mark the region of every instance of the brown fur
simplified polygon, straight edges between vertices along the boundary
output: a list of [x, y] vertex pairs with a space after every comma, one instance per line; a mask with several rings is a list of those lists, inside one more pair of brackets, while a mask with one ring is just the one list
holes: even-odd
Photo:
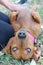
[[[10, 17], [11, 23], [12, 26], [15, 32], [15, 37], [11, 38], [8, 43], [6, 47], [4, 47], [6, 48], [2, 50], [4, 51], [13, 55], [13, 57], [17, 58], [18, 59], [25, 59], [23, 60], [33, 58], [36, 60], [37, 58], [36, 54], [35, 56], [37, 49], [36, 47], [35, 49], [34, 43], [30, 37], [28, 37], [28, 32], [34, 36], [36, 39], [38, 37], [40, 30], [41, 24], [41, 20], [39, 15], [38, 12], [35, 11], [27, 8], [25, 8], [21, 10], [16, 12], [12, 12]], [[24, 29], [26, 32], [26, 38], [21, 40], [21, 39], [18, 38], [18, 34], [21, 29]], [[31, 48], [31, 52], [29, 54], [26, 50], [26, 48]], [[14, 52], [13, 49], [14, 47], [18, 48], [18, 50]], [[7, 51], [5, 51], [5, 50], [6, 50]]]

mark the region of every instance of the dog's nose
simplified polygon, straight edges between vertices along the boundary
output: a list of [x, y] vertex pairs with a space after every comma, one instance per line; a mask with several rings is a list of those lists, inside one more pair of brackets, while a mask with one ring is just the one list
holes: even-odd
[[26, 38], [26, 32], [23, 30], [21, 30], [18, 35], [18, 37], [22, 39], [25, 38]]

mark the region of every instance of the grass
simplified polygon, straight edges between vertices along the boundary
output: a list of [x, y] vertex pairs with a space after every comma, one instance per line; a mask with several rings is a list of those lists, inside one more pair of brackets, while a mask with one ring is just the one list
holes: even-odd
[[[18, 60], [12, 57], [12, 56], [8, 54], [4, 55], [6, 54], [0, 56], [0, 65], [32, 65], [29, 63], [33, 63], [31, 62], [29, 61], [31, 60], [26, 60], [25, 62], [22, 60]], [[43, 58], [39, 58], [41, 59], [37, 61], [35, 61], [32, 60], [34, 65], [36, 62], [36, 65], [43, 65]], [[34, 64], [34, 62], [35, 62], [35, 63]]]

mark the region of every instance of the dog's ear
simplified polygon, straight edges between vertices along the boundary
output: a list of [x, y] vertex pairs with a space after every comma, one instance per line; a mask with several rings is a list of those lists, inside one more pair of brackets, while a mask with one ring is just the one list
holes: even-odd
[[6, 54], [9, 53], [7, 54], [11, 54], [11, 45], [13, 41], [13, 38], [11, 38], [8, 42], [6, 46], [2, 51], [3, 52]]
[[18, 12], [11, 12], [10, 17], [10, 19], [11, 23], [15, 21], [16, 19], [17, 14], [18, 16]]
[[41, 23], [41, 19], [39, 13], [35, 11], [34, 10], [31, 14], [34, 21], [39, 24]]
[[20, 28], [20, 24], [17, 22], [18, 12], [11, 12], [10, 17], [10, 21], [13, 28], [15, 32]]

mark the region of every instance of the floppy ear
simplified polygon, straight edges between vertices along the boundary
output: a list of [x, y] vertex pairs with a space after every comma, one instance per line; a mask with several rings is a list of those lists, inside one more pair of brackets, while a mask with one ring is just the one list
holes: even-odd
[[35, 21], [35, 22], [40, 24], [41, 23], [41, 19], [39, 13], [35, 11], [32, 12], [32, 17]]
[[10, 17], [10, 19], [11, 23], [15, 21], [13, 20], [16, 20], [16, 16], [18, 15], [18, 12], [11, 12]]
[[6, 54], [9, 53], [7, 54], [11, 54], [11, 45], [13, 41], [13, 38], [11, 38], [8, 42], [6, 46], [2, 51], [3, 52]]
[[10, 21], [12, 26], [14, 30], [15, 31], [16, 31], [20, 28], [20, 24], [17, 22], [18, 12], [11, 12], [10, 17]]

